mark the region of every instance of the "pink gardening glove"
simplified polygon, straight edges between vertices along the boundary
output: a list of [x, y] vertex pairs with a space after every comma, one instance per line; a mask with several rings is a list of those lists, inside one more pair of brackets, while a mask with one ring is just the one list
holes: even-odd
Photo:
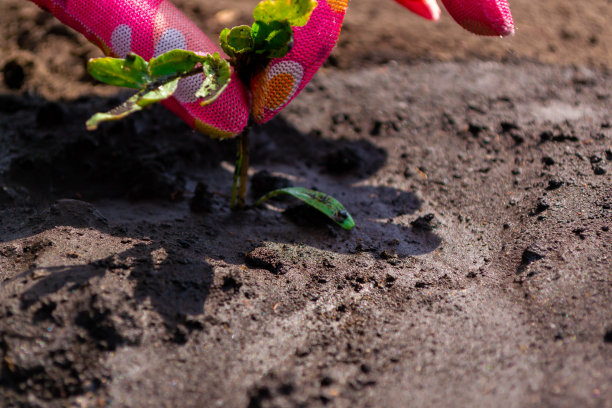
[[[174, 95], [161, 103], [183, 119], [191, 126], [214, 138], [228, 138], [239, 134], [247, 124], [250, 111], [256, 123], [264, 123], [274, 117], [303, 89], [326, 59], [338, 39], [348, 0], [317, 0], [317, 5], [306, 26], [294, 28], [294, 47], [285, 57], [273, 59], [249, 86], [242, 83], [234, 73], [226, 90], [212, 104], [201, 106], [195, 94], [203, 79], [197, 76], [182, 79]], [[211, 40], [191, 21], [168, 0], [30, 0], [40, 7], [50, 12], [62, 22], [83, 34], [106, 54], [123, 58], [130, 52], [134, 52], [147, 60], [173, 49], [183, 49], [203, 53], [221, 52], [215, 42]]]
[[396, 0], [397, 2], [420, 16], [430, 20], [438, 20], [441, 12], [436, 0]]
[[[203, 78], [194, 77], [183, 79], [173, 97], [161, 102], [193, 127], [213, 137], [224, 138], [235, 136], [246, 126], [250, 111], [257, 123], [265, 123], [281, 111], [305, 86], [330, 53], [339, 35], [348, 0], [317, 0], [317, 5], [307, 25], [294, 29], [294, 47], [287, 56], [271, 60], [262, 72], [248, 85], [242, 84], [234, 73], [232, 82], [221, 96], [212, 104], [202, 107], [194, 94]], [[203, 53], [219, 52], [218, 47], [199, 30], [196, 25], [192, 22], [167, 0], [30, 0], [55, 15], [59, 20], [83, 34], [108, 55], [125, 57], [130, 51], [148, 59], [175, 48], [185, 49]], [[507, 0], [442, 0], [448, 11], [463, 27], [475, 33], [483, 35], [508, 35], [515, 32]], [[423, 17], [435, 20], [440, 16], [440, 10], [435, 0], [395, 0]]]
[[[512, 15], [507, 0], [442, 0], [442, 2], [449, 13], [460, 25], [469, 31], [479, 35], [502, 36], [512, 35], [514, 32], [514, 25]], [[412, 11], [428, 19], [436, 20], [440, 10], [434, 0], [395, 0], [399, 3], [403, 5]]]

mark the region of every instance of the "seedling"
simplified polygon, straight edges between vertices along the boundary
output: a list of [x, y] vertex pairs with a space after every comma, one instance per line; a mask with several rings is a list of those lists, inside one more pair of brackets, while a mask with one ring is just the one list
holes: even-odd
[[105, 113], [96, 113], [86, 123], [87, 129], [96, 130], [100, 122], [119, 120], [150, 105], [161, 101], [170, 97], [176, 90], [180, 79], [195, 75], [201, 75], [205, 78], [200, 89], [196, 92], [196, 96], [201, 99], [201, 104], [205, 105], [214, 101], [228, 85], [231, 73], [229, 62], [221, 59], [218, 53], [203, 55], [199, 55], [193, 52], [178, 49], [170, 51], [148, 61], [131, 52], [125, 59], [109, 58], [103, 58], [91, 59], [88, 63], [88, 70], [91, 75], [98, 80], [112, 85], [140, 89], [137, 93], [120, 105]]
[[[305, 26], [318, 3], [314, 0], [263, 0], [256, 7], [253, 14], [255, 22], [250, 26], [243, 25], [224, 29], [220, 35], [220, 44], [228, 59], [222, 59], [218, 53], [202, 55], [191, 51], [173, 50], [147, 61], [132, 52], [125, 58], [100, 58], [89, 60], [88, 71], [97, 80], [113, 85], [138, 89], [137, 93], [115, 108], [107, 112], [94, 114], [86, 123], [89, 130], [96, 129], [101, 122], [119, 120], [150, 105], [161, 101], [173, 95], [181, 79], [197, 75], [204, 77], [202, 84], [195, 94], [202, 105], [210, 104], [226, 89], [231, 79], [232, 68], [248, 89], [254, 78], [261, 73], [272, 59], [285, 57], [293, 45], [293, 27]], [[302, 201], [323, 213], [344, 229], [352, 229], [355, 224], [349, 213], [335, 198], [323, 193], [298, 187], [272, 191], [258, 200], [256, 206], [270, 198], [282, 194], [288, 194]], [[249, 158], [249, 131], [254, 122], [251, 118], [247, 126], [238, 137], [237, 156], [230, 201], [232, 208], [244, 208], [246, 199]]]

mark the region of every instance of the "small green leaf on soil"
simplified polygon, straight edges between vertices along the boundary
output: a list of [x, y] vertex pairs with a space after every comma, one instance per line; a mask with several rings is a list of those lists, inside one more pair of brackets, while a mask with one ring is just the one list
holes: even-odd
[[267, 199], [283, 194], [288, 194], [302, 201], [316, 209], [327, 216], [344, 229], [349, 230], [355, 226], [355, 222], [351, 216], [341, 203], [333, 197], [324, 193], [299, 187], [290, 187], [272, 191], [267, 194], [258, 200], [256, 205], [260, 205]]

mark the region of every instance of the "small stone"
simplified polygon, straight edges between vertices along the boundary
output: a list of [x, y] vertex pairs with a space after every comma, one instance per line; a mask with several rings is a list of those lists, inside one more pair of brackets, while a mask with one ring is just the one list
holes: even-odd
[[586, 239], [586, 233], [585, 235], [586, 229], [584, 228], [575, 228], [575, 229], [571, 231], [582, 240]]
[[550, 208], [550, 204], [548, 202], [545, 198], [540, 198], [537, 203], [535, 208], [532, 212], [531, 215], [537, 215], [545, 211]]
[[487, 127], [483, 125], [474, 123], [470, 123], [468, 127], [468, 132], [472, 134], [474, 137], [478, 137], [481, 132], [485, 130], [486, 130]]
[[599, 165], [595, 165], [594, 167], [593, 165], [593, 171], [595, 175], [605, 175], [607, 172], [607, 170], [603, 167]]
[[517, 270], [517, 274], [522, 272], [532, 263], [542, 259], [545, 257], [545, 251], [536, 244], [530, 246], [524, 250], [521, 256], [521, 262]]
[[564, 182], [560, 180], [554, 179], [550, 180], [549, 179], [548, 185], [546, 188], [546, 190], [550, 191], [555, 190], [559, 188], [564, 185]]
[[430, 213], [418, 218], [411, 222], [411, 226], [415, 229], [427, 231], [431, 231], [437, 226], [435, 222], [435, 215]]
[[593, 155], [589, 157], [589, 160], [592, 164], [599, 163], [603, 160], [602, 159], [601, 157], [596, 155]]
[[502, 133], [506, 133], [515, 130], [520, 130], [520, 126], [515, 122], [506, 121], [502, 121], [500, 124], [502, 132]]
[[552, 131], [548, 130], [541, 133], [540, 134], [540, 141], [543, 142], [549, 141], [552, 140], [554, 135]]
[[383, 127], [383, 122], [378, 120], [374, 121], [374, 122], [370, 131], [370, 135], [373, 136], [379, 136]]

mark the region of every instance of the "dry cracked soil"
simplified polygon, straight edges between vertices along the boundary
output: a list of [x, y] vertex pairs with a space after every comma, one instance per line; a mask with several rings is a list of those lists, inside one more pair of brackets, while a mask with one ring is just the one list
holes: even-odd
[[[228, 207], [235, 143], [208, 140], [159, 107], [87, 133], [83, 121], [94, 112], [111, 106], [126, 94], [90, 81], [83, 65], [100, 51], [26, 0], [1, 0], [0, 11], [0, 407], [320, 407], [493, 407], [612, 407], [612, 33], [610, 0], [513, 0], [512, 5], [519, 30], [513, 39], [479, 38], [461, 30], [446, 14], [438, 24], [421, 21], [391, 1], [351, 1], [342, 37], [330, 60], [305, 90], [277, 119], [253, 132], [251, 189], [255, 196], [277, 186], [299, 185], [332, 193], [352, 212], [358, 227], [347, 233], [288, 199], [270, 205], [232, 213]], [[253, 1], [180, 0], [175, 3], [212, 35], [224, 26], [248, 20]]]

